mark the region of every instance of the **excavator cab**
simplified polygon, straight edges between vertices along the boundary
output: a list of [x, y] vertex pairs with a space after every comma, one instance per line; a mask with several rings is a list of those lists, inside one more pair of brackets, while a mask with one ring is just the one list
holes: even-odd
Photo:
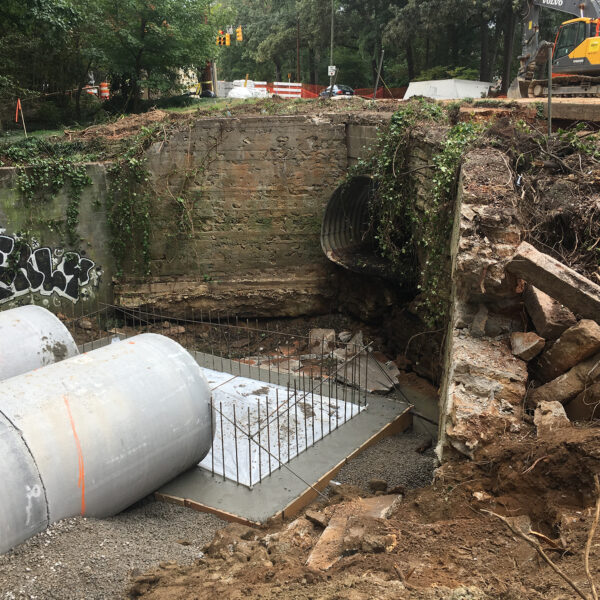
[[554, 61], [564, 56], [568, 55], [584, 41], [588, 37], [586, 24], [581, 19], [561, 24], [557, 34], [554, 46], [553, 57]]
[[559, 76], [563, 74], [567, 75], [589, 73], [597, 74], [600, 70], [600, 38], [598, 32], [599, 19], [577, 18], [563, 23], [558, 30], [553, 51], [553, 71]]

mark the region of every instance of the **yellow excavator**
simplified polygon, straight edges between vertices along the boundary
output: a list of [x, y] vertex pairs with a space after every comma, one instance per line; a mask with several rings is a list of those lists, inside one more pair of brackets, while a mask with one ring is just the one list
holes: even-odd
[[[520, 66], [517, 77], [512, 83], [508, 91], [509, 98], [536, 97], [545, 97], [548, 93], [548, 81], [546, 68], [543, 75], [539, 76], [540, 67], [546, 64], [548, 59], [547, 47], [552, 47], [552, 96], [600, 96], [600, 2], [596, 0], [529, 0], [527, 14], [524, 20]], [[539, 18], [542, 7], [571, 14], [577, 17], [564, 22], [560, 25], [553, 44], [539, 40]]]

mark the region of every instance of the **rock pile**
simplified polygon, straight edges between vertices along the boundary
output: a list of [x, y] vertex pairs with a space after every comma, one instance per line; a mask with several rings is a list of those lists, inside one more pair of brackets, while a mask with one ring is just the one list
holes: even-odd
[[[506, 268], [520, 276], [527, 276], [529, 282], [524, 289], [523, 298], [524, 305], [536, 332], [516, 333], [511, 338], [513, 354], [528, 362], [532, 388], [527, 397], [529, 407], [535, 409], [535, 421], [539, 436], [569, 424], [569, 420], [589, 420], [600, 417], [600, 326], [593, 318], [582, 318], [578, 321], [574, 312], [600, 320], [600, 287], [548, 256], [523, 242]], [[541, 285], [545, 287], [544, 292], [534, 286]]]
[[311, 329], [307, 340], [294, 340], [286, 344], [281, 344], [271, 351], [266, 349], [259, 355], [240, 359], [241, 363], [268, 370], [321, 380], [333, 380], [365, 390], [370, 393], [390, 391], [397, 383], [402, 370], [410, 369], [409, 361], [402, 357], [394, 361], [382, 353], [374, 350], [370, 344], [366, 344], [361, 331], [355, 333], [344, 331], [338, 333], [333, 329]]

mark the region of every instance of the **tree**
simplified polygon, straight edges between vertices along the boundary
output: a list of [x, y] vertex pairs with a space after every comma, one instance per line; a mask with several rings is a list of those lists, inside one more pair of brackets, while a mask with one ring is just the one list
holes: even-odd
[[105, 25], [106, 30], [99, 43], [106, 60], [106, 69], [112, 74], [126, 96], [125, 108], [136, 109], [143, 88], [164, 92], [176, 87], [180, 71], [202, 66], [212, 53], [212, 29], [208, 24], [209, 0], [100, 0], [97, 4], [100, 19]]

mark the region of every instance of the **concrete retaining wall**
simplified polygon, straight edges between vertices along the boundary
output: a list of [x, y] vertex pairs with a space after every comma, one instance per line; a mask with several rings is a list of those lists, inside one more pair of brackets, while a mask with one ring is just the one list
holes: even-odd
[[[0, 309], [31, 303], [41, 304], [56, 312], [72, 310], [74, 305], [85, 303], [98, 297], [111, 300], [111, 281], [114, 271], [114, 263], [110, 247], [105, 209], [105, 203], [108, 187], [106, 165], [101, 163], [89, 163], [86, 170], [93, 184], [83, 188], [78, 207], [79, 212], [77, 231], [79, 239], [75, 245], [69, 244], [66, 227], [67, 209], [69, 204], [68, 189], [63, 189], [52, 199], [26, 201], [15, 188], [18, 170], [8, 167], [0, 167]], [[78, 308], [78, 314], [86, 309]]]

